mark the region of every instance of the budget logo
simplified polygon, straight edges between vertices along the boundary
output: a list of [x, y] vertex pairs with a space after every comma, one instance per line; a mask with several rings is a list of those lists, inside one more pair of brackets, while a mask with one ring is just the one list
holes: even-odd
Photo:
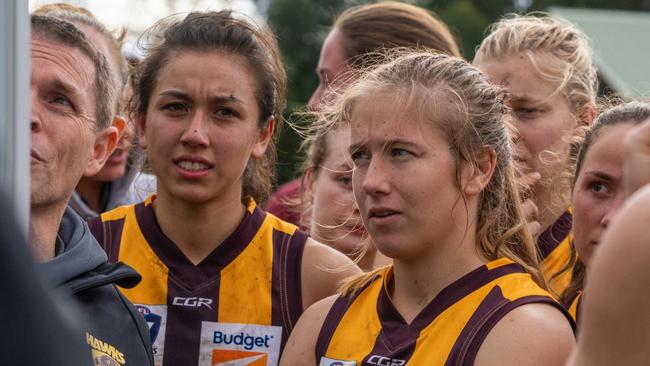
[[325, 357], [321, 357], [319, 364], [319, 366], [356, 366], [356, 361], [348, 361], [342, 360], [332, 359]]
[[280, 350], [282, 338], [282, 327], [247, 324], [202, 322], [201, 337], [201, 345], [199, 366], [277, 366], [279, 362]]

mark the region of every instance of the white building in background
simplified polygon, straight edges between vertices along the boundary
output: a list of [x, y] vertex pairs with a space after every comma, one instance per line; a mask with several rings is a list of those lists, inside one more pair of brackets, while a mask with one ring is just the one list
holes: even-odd
[[102, 22], [110, 29], [116, 30], [124, 27], [128, 30], [124, 51], [138, 53], [136, 46], [137, 39], [142, 33], [146, 29], [162, 18], [173, 14], [184, 13], [194, 10], [212, 10], [233, 9], [252, 18], [259, 23], [264, 21], [253, 0], [128, 0], [29, 0], [29, 9], [31, 10], [41, 5], [61, 2], [84, 7], [91, 11]]

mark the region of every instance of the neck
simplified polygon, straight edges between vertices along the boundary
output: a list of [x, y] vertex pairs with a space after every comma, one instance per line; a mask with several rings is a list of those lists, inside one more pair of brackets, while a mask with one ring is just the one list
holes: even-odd
[[562, 199], [555, 197], [549, 192], [545, 190], [541, 194], [537, 195], [535, 203], [538, 205], [538, 221], [541, 227], [540, 233], [549, 228], [566, 210], [569, 205], [569, 199]]
[[371, 246], [366, 252], [357, 262], [357, 264], [362, 271], [371, 271], [378, 268], [383, 267], [392, 263], [392, 259], [384, 255], [375, 248], [373, 243]]
[[57, 234], [66, 205], [64, 204], [56, 207], [31, 207], [30, 218], [30, 226], [29, 243], [36, 262], [44, 262], [52, 259], [55, 255], [55, 246]]
[[[486, 262], [477, 251], [475, 234], [469, 235], [456, 236], [445, 243], [430, 243], [428, 247], [433, 248], [431, 253], [407, 261], [394, 259], [394, 274], [392, 285], [389, 289], [393, 303], [405, 320], [410, 323], [428, 303], [446, 287]], [[467, 233], [475, 233], [476, 229], [471, 224]]]
[[101, 198], [101, 194], [103, 183], [104, 182], [96, 181], [83, 177], [79, 182], [76, 187], [77, 193], [86, 201], [88, 205], [92, 210], [96, 212], [100, 212]]
[[159, 190], [158, 195], [153, 205], [157, 220], [164, 234], [175, 243], [181, 252], [195, 265], [201, 262], [233, 232], [235, 231], [243, 218], [245, 210], [239, 197], [208, 203], [192, 203], [176, 199], [163, 191]]

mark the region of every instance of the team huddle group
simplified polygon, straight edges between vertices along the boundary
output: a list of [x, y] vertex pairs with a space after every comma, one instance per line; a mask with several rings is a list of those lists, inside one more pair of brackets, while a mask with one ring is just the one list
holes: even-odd
[[123, 56], [121, 36], [109, 31], [86, 9], [64, 4], [43, 5], [31, 14], [31, 205], [29, 246], [51, 286], [69, 296], [79, 317], [80, 340], [89, 365], [401, 366], [406, 365], [648, 365], [647, 279], [650, 274], [650, 248], [643, 242], [650, 204], [650, 140], [650, 105], [639, 101], [597, 102], [598, 79], [589, 40], [574, 24], [547, 14], [508, 15], [491, 26], [471, 62], [464, 60], [448, 27], [427, 9], [390, 1], [351, 7], [336, 17], [322, 47], [316, 71], [321, 81], [300, 117], [309, 121], [303, 146], [306, 157], [300, 177], [273, 192], [276, 139], [283, 121], [287, 80], [275, 36], [270, 30], [230, 11], [206, 11], [165, 18], [141, 35], [144, 57]]

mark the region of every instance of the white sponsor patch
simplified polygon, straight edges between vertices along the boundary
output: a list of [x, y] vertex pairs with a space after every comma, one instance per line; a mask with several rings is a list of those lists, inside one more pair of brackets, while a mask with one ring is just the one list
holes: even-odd
[[342, 360], [332, 359], [325, 357], [321, 357], [319, 364], [319, 366], [356, 366], [356, 361], [348, 361]]
[[282, 334], [282, 327], [247, 324], [204, 322], [201, 329], [201, 343], [199, 361], [199, 366], [277, 366], [279, 362]]
[[154, 366], [161, 366], [163, 359], [165, 335], [167, 316], [167, 305], [149, 305], [135, 304], [135, 306], [140, 313], [145, 319], [149, 328], [151, 339], [154, 358]]

